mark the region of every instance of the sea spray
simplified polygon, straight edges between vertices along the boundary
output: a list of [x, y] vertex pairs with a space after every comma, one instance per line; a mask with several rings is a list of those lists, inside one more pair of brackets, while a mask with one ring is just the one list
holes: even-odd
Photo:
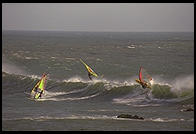
[[172, 80], [172, 84], [173, 90], [177, 91], [181, 91], [185, 90], [194, 89], [194, 75], [187, 75], [189, 76], [185, 76], [177, 77], [173, 82]]
[[17, 66], [11, 63], [2, 63], [2, 71], [5, 72], [12, 74], [16, 74], [23, 75], [27, 74], [24, 70]]
[[193, 97], [194, 95], [194, 75], [189, 75], [185, 76], [177, 77], [173, 82], [172, 87], [172, 91], [175, 92], [176, 92], [176, 94], [180, 97], [188, 97], [186, 96]]

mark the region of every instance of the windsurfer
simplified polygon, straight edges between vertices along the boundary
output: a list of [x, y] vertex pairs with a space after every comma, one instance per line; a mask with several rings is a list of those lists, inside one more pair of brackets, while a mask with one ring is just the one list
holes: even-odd
[[[41, 97], [43, 93], [43, 90], [40, 89], [36, 92], [40, 93], [38, 97], [38, 98], [42, 98]], [[34, 97], [35, 99], [35, 96]]]
[[88, 71], [88, 76], [90, 80], [92, 80], [91, 75]]
[[92, 77], [91, 76], [99, 77], [98, 76], [86, 63], [84, 63], [80, 58], [80, 60], [86, 68], [87, 70], [89, 79], [92, 80]]
[[141, 84], [144, 89], [148, 86], [147, 85], [146, 82], [142, 82], [142, 84]]
[[36, 99], [41, 98], [41, 97], [44, 92], [46, 82], [45, 84], [46, 76], [46, 75], [47, 74], [43, 73], [41, 80], [38, 82], [32, 91], [32, 92], [34, 95], [34, 99]]
[[151, 86], [150, 81], [153, 79], [148, 75], [146, 75], [147, 79], [145, 79], [149, 81], [150, 82], [145, 81], [143, 77], [145, 76], [141, 74], [143, 73], [142, 72], [143, 68], [141, 66], [140, 68], [139, 75], [139, 79], [136, 79], [136, 83], [137, 81], [142, 87], [142, 88], [146, 89], [144, 88], [151, 88]]
[[145, 88], [144, 89], [148, 87], [148, 85], [146, 81], [142, 81], [138, 79], [136, 79], [136, 83], [137, 82], [143, 87], [141, 88]]

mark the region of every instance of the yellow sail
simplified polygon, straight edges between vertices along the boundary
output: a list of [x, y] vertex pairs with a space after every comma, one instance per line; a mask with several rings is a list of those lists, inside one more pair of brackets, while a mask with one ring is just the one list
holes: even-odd
[[35, 92], [35, 90], [38, 86], [39, 90], [41, 90], [42, 92], [42, 89], [44, 94], [44, 91], [46, 83], [45, 80], [46, 82], [46, 75], [43, 75], [40, 81], [38, 82], [37, 83], [34, 87], [31, 92], [31, 95], [35, 95], [35, 99], [38, 94], [39, 96], [39, 94]]
[[99, 76], [85, 63], [80, 59], [80, 60], [84, 65], [89, 73], [94, 76], [97, 77]]

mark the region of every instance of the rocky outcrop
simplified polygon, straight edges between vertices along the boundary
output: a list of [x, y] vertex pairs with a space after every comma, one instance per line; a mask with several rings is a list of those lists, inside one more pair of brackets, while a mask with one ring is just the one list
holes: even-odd
[[137, 116], [139, 115], [134, 115], [124, 114], [120, 114], [122, 115], [118, 115], [117, 118], [124, 118], [135, 119], [144, 120], [144, 118], [142, 117]]
[[182, 112], [194, 111], [194, 105], [183, 105], [183, 107], [184, 109], [179, 110]]
[[188, 108], [186, 109], [179, 110], [182, 112], [194, 111], [194, 108]]

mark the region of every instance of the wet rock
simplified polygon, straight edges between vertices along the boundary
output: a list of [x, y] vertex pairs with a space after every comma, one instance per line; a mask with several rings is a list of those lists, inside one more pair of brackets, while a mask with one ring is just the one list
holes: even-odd
[[194, 105], [183, 105], [183, 107], [184, 109], [179, 110], [182, 112], [194, 111]]
[[120, 114], [122, 115], [118, 115], [117, 118], [123, 118], [136, 119], [144, 120], [144, 118], [142, 117], [137, 116], [139, 115], [134, 115], [124, 114]]
[[186, 109], [179, 110], [182, 112], [194, 111], [194, 108], [188, 108]]

